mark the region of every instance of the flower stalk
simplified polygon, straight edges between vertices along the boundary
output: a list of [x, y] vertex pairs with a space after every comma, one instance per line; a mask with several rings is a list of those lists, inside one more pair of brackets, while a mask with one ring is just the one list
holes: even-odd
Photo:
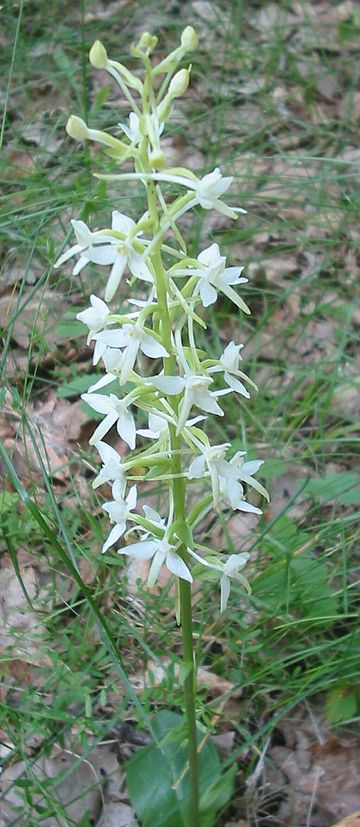
[[[219, 609], [225, 610], [229, 599], [231, 579], [237, 579], [246, 590], [250, 587], [240, 572], [248, 560], [247, 554], [229, 555], [194, 542], [193, 534], [209, 510], [238, 510], [260, 514], [260, 508], [245, 499], [244, 485], [268, 499], [267, 490], [253, 477], [263, 463], [255, 460], [246, 463], [244, 451], [233, 454], [231, 444], [211, 445], [211, 415], [224, 416], [220, 401], [225, 394], [233, 393], [241, 404], [250, 397], [249, 387], [256, 390], [256, 385], [239, 367], [241, 343], [229, 342], [221, 355], [206, 356], [196, 342], [198, 328], [206, 329], [206, 311], [222, 293], [243, 313], [251, 312], [237, 289], [247, 282], [238, 266], [228, 267], [216, 243], [200, 251], [197, 257], [189, 255], [178, 223], [181, 216], [197, 207], [207, 210], [214, 209], [233, 220], [246, 210], [229, 206], [223, 199], [233, 180], [222, 176], [218, 168], [200, 178], [191, 169], [167, 167], [160, 139], [175, 102], [188, 88], [191, 67], [178, 68], [187, 53], [196, 48], [197, 40], [193, 27], [185, 27], [179, 47], [160, 63], [152, 63], [151, 55], [158, 39], [145, 32], [131, 52], [143, 63], [143, 79], [108, 57], [105, 49], [98, 40], [89, 52], [92, 66], [107, 71], [118, 84], [130, 107], [129, 124], [119, 124], [124, 136], [121, 141], [111, 134], [90, 128], [76, 116], [70, 116], [66, 130], [73, 139], [96, 141], [117, 164], [133, 160], [134, 172], [96, 176], [123, 184], [140, 181], [146, 189], [147, 210], [137, 218], [113, 211], [110, 227], [91, 231], [83, 221], [72, 221], [77, 242], [55, 262], [57, 268], [75, 256], [74, 277], [90, 263], [111, 268], [102, 298], [91, 295], [90, 306], [77, 315], [88, 328], [88, 344], [94, 343], [93, 364], [103, 363], [105, 372], [82, 398], [103, 417], [90, 439], [103, 461], [92, 487], [111, 486], [113, 498], [102, 505], [113, 526], [101, 550], [105, 553], [116, 546], [118, 554], [149, 561], [148, 586], [153, 586], [163, 565], [176, 580], [176, 617], [182, 627], [184, 704], [187, 724], [191, 799], [188, 810], [188, 827], [199, 826], [199, 778], [196, 721], [196, 670], [193, 642], [191, 585], [193, 581], [192, 566], [197, 565], [196, 577], [206, 579], [209, 568], [218, 575], [221, 596]], [[137, 486], [144, 480], [165, 483], [168, 503], [159, 514], [147, 503], [141, 511], [137, 505]], [[145, 300], [127, 296], [128, 310], [109, 306], [123, 288], [127, 274], [149, 291]], [[104, 440], [114, 425], [131, 452], [124, 458]], [[201, 480], [205, 495], [191, 508], [192, 486]], [[182, 190], [170, 200], [161, 190], [169, 185]], [[222, 377], [226, 387], [215, 385], [215, 377]], [[148, 416], [148, 428], [143, 427], [140, 417]], [[140, 442], [151, 439], [151, 446]]]

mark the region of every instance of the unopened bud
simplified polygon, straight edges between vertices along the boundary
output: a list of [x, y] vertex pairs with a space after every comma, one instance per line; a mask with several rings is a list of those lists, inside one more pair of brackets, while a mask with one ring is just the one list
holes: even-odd
[[160, 150], [150, 152], [149, 158], [152, 168], [157, 169], [163, 169], [166, 164], [166, 158], [163, 152], [159, 149]]
[[142, 52], [146, 51], [147, 54], [149, 54], [155, 49], [158, 42], [158, 38], [149, 32], [144, 32], [141, 37], [136, 46], [136, 48]]
[[163, 100], [159, 105], [157, 109], [157, 115], [159, 123], [164, 123], [169, 117], [171, 112], [173, 99], [168, 93]]
[[191, 51], [195, 50], [198, 46], [198, 37], [195, 30], [192, 26], [187, 26], [183, 31], [181, 37], [181, 44], [183, 48], [187, 51]]
[[169, 97], [173, 98], [175, 97], [179, 97], [188, 89], [189, 81], [190, 71], [186, 68], [180, 70], [175, 74], [170, 83], [168, 93]]
[[79, 116], [71, 115], [68, 120], [66, 126], [66, 131], [69, 136], [74, 139], [79, 140], [84, 140], [88, 138], [89, 131], [87, 126], [85, 122]]
[[90, 50], [89, 55], [89, 60], [92, 66], [93, 66], [97, 69], [102, 69], [106, 68], [108, 62], [108, 58], [106, 50], [102, 43], [98, 40], [96, 40]]

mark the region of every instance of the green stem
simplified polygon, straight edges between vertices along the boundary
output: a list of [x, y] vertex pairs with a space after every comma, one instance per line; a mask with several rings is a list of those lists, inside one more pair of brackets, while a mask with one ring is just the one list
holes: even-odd
[[[191, 585], [179, 577], [180, 606], [183, 646], [183, 658], [185, 670], [184, 689], [184, 702], [188, 733], [188, 753], [191, 796], [188, 817], [187, 827], [199, 827], [199, 778], [196, 725], [195, 690], [195, 665], [193, 641], [192, 620]], [[162, 238], [159, 232], [159, 219], [156, 190], [154, 181], [147, 181], [146, 185], [148, 202], [148, 208], [155, 239], [151, 253], [151, 258], [154, 268], [159, 309], [158, 330], [164, 345], [171, 354], [171, 319], [169, 311], [167, 275], [163, 265], [161, 252]], [[174, 505], [174, 520], [185, 522], [185, 480], [181, 476], [181, 439], [176, 433], [176, 428], [170, 425], [171, 456], [173, 477], [172, 486]], [[148, 64], [144, 88], [143, 102], [144, 112], [149, 111], [149, 104], [151, 97], [151, 66]], [[174, 354], [163, 360], [164, 371], [165, 375], [174, 375], [176, 363]], [[148, 141], [144, 142], [141, 161], [145, 172], [151, 171], [147, 151]], [[189, 557], [186, 547], [182, 546], [178, 551], [185, 561]], [[171, 397], [168, 401], [177, 413], [178, 401]]]
[[179, 582], [182, 632], [183, 644], [183, 657], [185, 669], [184, 692], [185, 711], [188, 730], [188, 747], [189, 769], [190, 787], [191, 795], [189, 813], [189, 827], [198, 827], [199, 821], [199, 777], [196, 724], [195, 691], [195, 670], [192, 625], [191, 584], [181, 578]]

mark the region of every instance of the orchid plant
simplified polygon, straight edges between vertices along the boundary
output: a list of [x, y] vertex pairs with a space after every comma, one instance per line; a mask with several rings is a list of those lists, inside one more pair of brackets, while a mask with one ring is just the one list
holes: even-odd
[[[198, 825], [198, 776], [195, 716], [191, 592], [193, 566], [211, 570], [220, 583], [221, 612], [227, 608], [232, 578], [250, 590], [242, 571], [249, 557], [246, 553], [227, 555], [200, 543], [194, 532], [211, 509], [260, 514], [261, 510], [246, 499], [244, 485], [268, 499], [267, 492], [254, 476], [262, 464], [260, 460], [247, 461], [245, 451], [232, 454], [231, 443], [212, 445], [210, 415], [222, 417], [221, 397], [232, 392], [246, 400], [256, 385], [240, 368], [242, 344], [230, 341], [222, 353], [209, 356], [197, 345], [197, 330], [206, 328], [206, 310], [223, 293], [242, 313], [250, 312], [238, 289], [247, 281], [240, 266], [228, 266], [216, 243], [209, 244], [195, 258], [188, 254], [178, 219], [196, 207], [216, 211], [233, 220], [246, 211], [240, 207], [230, 207], [223, 199], [234, 179], [223, 176], [218, 168], [199, 178], [189, 169], [168, 167], [160, 139], [174, 103], [188, 88], [191, 67], [178, 69], [181, 60], [197, 46], [197, 35], [190, 25], [182, 33], [180, 46], [158, 63], [150, 59], [158, 39], [145, 32], [131, 53], [143, 63], [144, 71], [141, 78], [119, 62], [109, 59], [104, 46], [97, 40], [90, 50], [90, 64], [111, 74], [129, 104], [129, 121], [117, 125], [116, 136], [87, 126], [81, 118], [71, 115], [66, 130], [74, 140], [99, 142], [110, 157], [119, 163], [132, 162], [134, 170], [97, 176], [119, 184], [141, 182], [146, 191], [147, 209], [138, 218], [113, 210], [110, 227], [93, 231], [81, 220], [72, 220], [76, 243], [58, 258], [55, 268], [75, 257], [74, 277], [90, 263], [111, 268], [102, 298], [91, 294], [89, 307], [76, 316], [88, 329], [88, 344], [94, 344], [93, 363], [104, 365], [101, 377], [81, 398], [102, 417], [89, 442], [96, 447], [102, 463], [92, 487], [111, 486], [111, 497], [102, 506], [113, 525], [101, 551], [112, 549], [129, 558], [149, 561], [148, 586], [154, 585], [164, 565], [176, 583], [176, 616], [183, 632], [185, 712], [187, 716], [191, 797], [189, 824]], [[144, 481], [161, 481], [167, 493], [161, 515], [148, 505], [137, 507], [137, 488]], [[114, 426], [130, 450], [123, 457], [104, 440]], [[131, 287], [139, 280], [147, 295], [145, 300], [125, 295], [124, 278]], [[198, 490], [202, 480], [203, 496], [190, 507], [192, 485]], [[215, 386], [215, 374], [220, 374], [224, 387]], [[115, 305], [121, 288], [121, 312]], [[168, 195], [171, 184], [180, 194]], [[147, 428], [137, 426], [144, 423], [144, 412], [149, 423]]]

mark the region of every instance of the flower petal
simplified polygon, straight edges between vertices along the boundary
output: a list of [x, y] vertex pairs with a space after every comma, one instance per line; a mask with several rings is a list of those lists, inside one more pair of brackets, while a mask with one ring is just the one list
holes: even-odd
[[102, 553], [105, 553], [111, 546], [115, 544], [120, 537], [124, 534], [126, 527], [125, 521], [124, 523], [119, 523], [114, 526], [110, 532], [110, 533], [102, 548]]
[[129, 217], [116, 210], [112, 211], [112, 229], [118, 232], [124, 233], [126, 235], [132, 230], [136, 223]]
[[128, 445], [131, 450], [135, 449], [136, 439], [136, 428], [133, 415], [128, 410], [124, 410], [120, 415], [117, 424], [117, 430], [120, 436]]
[[158, 548], [158, 543], [155, 541], [142, 541], [137, 543], [129, 545], [119, 550], [119, 553], [127, 555], [139, 560], [144, 560], [152, 558], [156, 552]]
[[94, 336], [95, 340], [101, 341], [104, 344], [110, 347], [117, 348], [123, 348], [127, 346], [129, 342], [129, 335], [127, 331], [119, 328], [114, 330], [109, 331], [105, 331]]
[[107, 443], [100, 441], [95, 444], [95, 447], [100, 455], [101, 459], [103, 463], [114, 462], [121, 462], [121, 457], [115, 449]]
[[185, 385], [185, 380], [183, 377], [173, 376], [152, 376], [150, 381], [158, 390], [166, 394], [171, 395], [175, 395], [181, 393]]
[[151, 358], [159, 358], [169, 356], [168, 352], [162, 344], [149, 334], [145, 333], [141, 343], [140, 347], [143, 353], [147, 356]]
[[192, 461], [188, 470], [188, 479], [199, 479], [204, 477], [206, 468], [205, 464], [205, 460], [203, 456], [198, 456]]
[[89, 442], [90, 445], [94, 445], [98, 442], [101, 441], [114, 424], [118, 417], [118, 415], [115, 410], [114, 412], [108, 414], [102, 422], [98, 426], [95, 430], [90, 439]]
[[81, 395], [81, 399], [87, 403], [92, 409], [99, 413], [108, 414], [114, 412], [114, 406], [110, 397], [105, 395], [89, 393], [85, 393]]
[[217, 291], [213, 285], [205, 278], [201, 278], [199, 284], [199, 291], [203, 306], [206, 307], [216, 302], [217, 298]]
[[226, 609], [230, 593], [230, 579], [226, 575], [222, 575], [220, 582], [221, 592], [220, 608], [220, 612], [222, 612]]
[[[135, 508], [137, 500], [137, 489], [136, 485], [135, 485], [130, 488], [130, 489], [128, 494], [126, 498], [126, 502], [128, 506], [129, 511], [131, 511]], [[115, 487], [115, 482], [114, 485]]]
[[125, 255], [118, 254], [116, 258], [110, 273], [109, 278], [106, 285], [105, 292], [105, 301], [111, 301], [117, 290], [121, 281], [126, 266], [127, 260], [127, 256]]
[[130, 251], [129, 260], [128, 265], [131, 273], [137, 278], [144, 281], [148, 282], [153, 283], [153, 278], [149, 269], [144, 260], [142, 255], [139, 254], [134, 251]]
[[160, 571], [165, 559], [165, 552], [158, 550], [155, 555], [148, 574], [147, 584], [150, 589], [156, 581]]
[[140, 341], [136, 339], [130, 339], [129, 343], [124, 352], [124, 357], [123, 364], [121, 369], [120, 378], [120, 383], [125, 384], [129, 377], [134, 366], [136, 360], [140, 345]]
[[193, 582], [193, 579], [189, 569], [185, 563], [179, 555], [175, 552], [169, 551], [166, 556], [166, 565], [169, 571], [173, 574], [191, 583]]
[[75, 245], [74, 245], [62, 254], [56, 261], [53, 265], [55, 269], [57, 269], [70, 258], [75, 255], [79, 253], [83, 249], [81, 245], [77, 244]]

